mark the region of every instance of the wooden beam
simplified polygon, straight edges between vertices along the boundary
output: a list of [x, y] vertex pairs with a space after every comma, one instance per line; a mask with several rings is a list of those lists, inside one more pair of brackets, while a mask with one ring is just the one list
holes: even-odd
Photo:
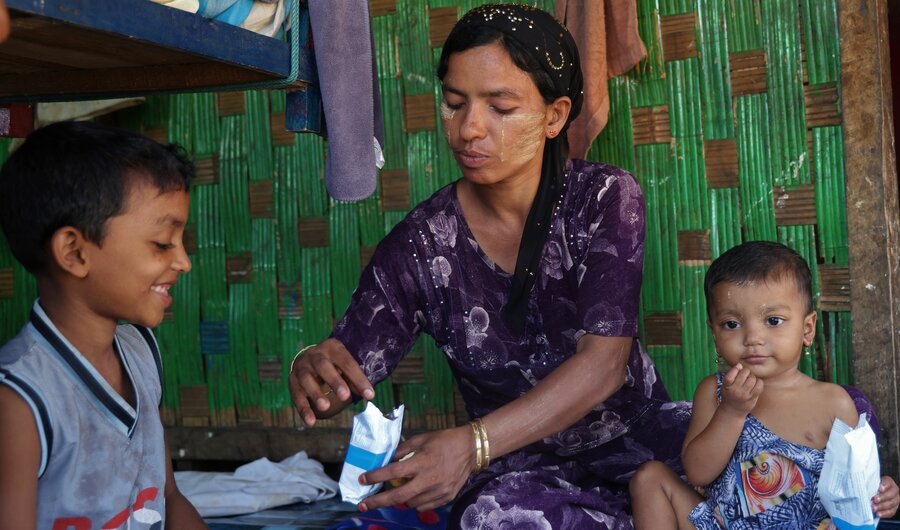
[[[290, 69], [290, 50], [288, 44], [235, 26], [142, 0], [58, 0], [51, 2], [40, 0], [7, 0], [7, 5], [13, 13], [36, 15], [45, 20], [40, 24], [45, 26], [47, 20], [83, 28], [96, 35], [111, 35], [125, 43], [139, 41], [150, 47], [166, 48], [237, 65], [242, 65], [272, 74], [276, 77], [286, 77]], [[311, 79], [308, 75], [301, 79]], [[304, 73], [309, 74], [308, 66]]]
[[71, 99], [73, 94], [94, 95], [100, 100], [102, 96], [113, 94], [117, 96], [146, 94], [161, 91], [187, 91], [193, 88], [210, 88], [238, 83], [273, 80], [273, 76], [244, 68], [212, 62], [199, 62], [194, 64], [166, 65], [124, 68], [109, 70], [61, 70], [57, 72], [35, 72], [25, 76], [14, 74], [0, 75], [0, 98], [21, 100], [50, 99]]
[[893, 144], [892, 101], [887, 12], [889, 0], [838, 0], [845, 154], [846, 188], [850, 267], [850, 301], [852, 318], [855, 383], [873, 402], [882, 431], [879, 449], [883, 475], [898, 476], [900, 472], [900, 402], [898, 398], [898, 378], [900, 374], [900, 234], [900, 216], [895, 153]]

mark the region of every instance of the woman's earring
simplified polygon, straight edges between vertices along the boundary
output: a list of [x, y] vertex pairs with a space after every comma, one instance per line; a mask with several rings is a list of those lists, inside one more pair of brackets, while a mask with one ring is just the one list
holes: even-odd
[[724, 359], [718, 351], [715, 351], [715, 361], [717, 365], [721, 365], [724, 361]]
[[551, 130], [548, 132], [548, 136], [551, 138], [553, 138], [557, 135], [557, 131], [555, 130]]
[[810, 354], [810, 345], [804, 345], [803, 352], [804, 356], [809, 356]]

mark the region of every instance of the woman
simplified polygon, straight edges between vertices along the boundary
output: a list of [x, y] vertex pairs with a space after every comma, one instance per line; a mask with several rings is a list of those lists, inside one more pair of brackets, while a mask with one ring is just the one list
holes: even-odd
[[456, 499], [450, 527], [631, 528], [627, 492], [628, 479], [642, 462], [655, 457], [679, 468], [678, 455], [688, 419], [688, 409], [670, 404], [653, 365], [636, 341], [644, 237], [643, 198], [635, 180], [619, 168], [574, 160], [567, 163], [566, 128], [580, 111], [582, 82], [577, 50], [569, 33], [550, 14], [520, 5], [494, 5], [473, 9], [457, 23], [444, 46], [438, 71], [443, 86], [442, 125], [463, 177], [416, 207], [379, 245], [344, 316], [330, 337], [295, 359], [290, 382], [295, 405], [308, 426], [345, 408], [353, 393], [369, 400], [374, 396], [372, 384], [386, 378], [423, 330], [434, 338], [447, 357], [474, 423], [412, 437], [398, 447], [397, 457], [412, 456], [361, 476], [365, 484], [407, 477], [405, 485], [372, 496], [358, 506], [362, 510], [403, 502], [424, 511]]

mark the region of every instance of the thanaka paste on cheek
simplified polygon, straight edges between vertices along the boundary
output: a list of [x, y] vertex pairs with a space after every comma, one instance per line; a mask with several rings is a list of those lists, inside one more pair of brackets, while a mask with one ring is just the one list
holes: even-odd
[[[501, 147], [500, 158], [501, 162], [521, 163], [533, 158], [537, 152], [544, 134], [543, 122], [544, 118], [543, 114], [520, 114], [503, 116], [501, 124]], [[508, 127], [513, 138], [507, 143], [505, 134]]]
[[447, 142], [450, 143], [451, 137], [450, 125], [452, 120], [455, 115], [456, 111], [450, 108], [446, 102], [442, 101], [440, 105], [440, 113], [442, 121], [442, 125], [444, 130], [444, 135]]

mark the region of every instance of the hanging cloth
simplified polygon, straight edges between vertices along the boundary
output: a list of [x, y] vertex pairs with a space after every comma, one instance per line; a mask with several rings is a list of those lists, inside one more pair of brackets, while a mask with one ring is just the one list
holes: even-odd
[[594, 140], [607, 123], [609, 110], [608, 79], [623, 74], [632, 68], [648, 54], [638, 32], [636, 0], [555, 0], [556, 15], [565, 25], [575, 40], [579, 51], [584, 80], [584, 106], [580, 116], [570, 124], [568, 136], [571, 158], [584, 158]]
[[361, 200], [375, 192], [378, 163], [382, 165], [381, 146], [385, 145], [372, 31], [367, 0], [309, 0], [308, 3], [320, 89], [324, 108], [328, 142], [328, 151], [326, 163], [326, 188], [332, 197], [339, 200]]

